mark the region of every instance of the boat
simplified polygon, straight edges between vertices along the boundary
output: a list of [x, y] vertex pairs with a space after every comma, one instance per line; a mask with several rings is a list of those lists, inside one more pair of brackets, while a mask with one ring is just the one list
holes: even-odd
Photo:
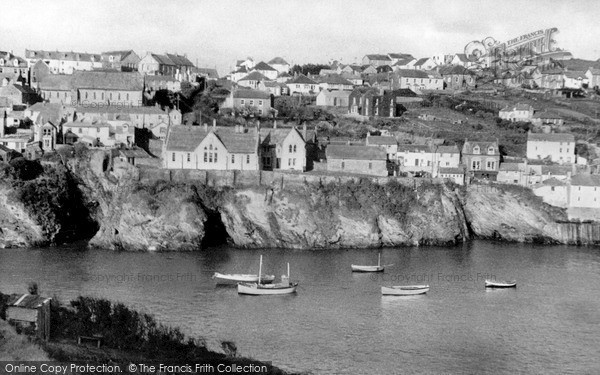
[[295, 293], [298, 283], [293, 283], [289, 281], [290, 270], [289, 263], [287, 265], [287, 276], [283, 275], [281, 278], [281, 282], [277, 283], [267, 284], [262, 283], [261, 270], [262, 272], [262, 254], [260, 260], [258, 279], [257, 283], [238, 283], [237, 290], [238, 288], [238, 294], [255, 295], [279, 295]]
[[383, 272], [385, 267], [381, 265], [381, 254], [379, 254], [378, 259], [378, 265], [376, 266], [356, 265], [352, 264], [351, 266], [352, 272]]
[[429, 285], [413, 285], [409, 286], [394, 286], [388, 287], [382, 286], [381, 289], [382, 295], [406, 296], [424, 294], [429, 291]]
[[485, 287], [488, 288], [509, 288], [516, 287], [516, 281], [498, 281], [486, 279], [485, 282]]
[[[219, 283], [225, 284], [226, 283], [234, 283], [236, 284], [242, 282], [250, 283], [254, 283], [258, 282], [258, 275], [254, 274], [223, 274], [216, 271], [212, 277]], [[274, 281], [275, 277], [274, 275], [263, 275], [261, 278], [262, 283], [266, 284]]]

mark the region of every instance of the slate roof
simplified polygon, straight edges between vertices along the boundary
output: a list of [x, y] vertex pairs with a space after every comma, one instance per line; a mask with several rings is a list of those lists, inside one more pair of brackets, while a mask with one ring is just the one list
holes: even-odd
[[422, 59], [418, 59], [415, 63], [414, 66], [420, 66], [424, 64], [429, 58], [420, 58]]
[[494, 152], [493, 156], [499, 155], [499, 150], [497, 141], [489, 141], [485, 142], [477, 141], [466, 141], [463, 146], [462, 154], [473, 154], [473, 148], [477, 145], [480, 149], [480, 155], [491, 155], [486, 152], [490, 146], [494, 148]]
[[571, 177], [571, 185], [574, 186], [600, 186], [600, 175], [599, 175], [578, 174]]
[[425, 72], [420, 70], [404, 69], [398, 69], [394, 74], [399, 77], [404, 78], [429, 78], [429, 75]]
[[256, 131], [252, 130], [246, 133], [236, 133], [233, 131], [223, 131], [222, 129], [218, 129], [215, 134], [222, 141], [226, 148], [229, 153], [242, 154], [251, 154], [257, 152]]
[[277, 71], [274, 68], [262, 61], [255, 65], [253, 69], [255, 70], [270, 71]]
[[437, 147], [437, 153], [442, 153], [447, 154], [445, 153], [452, 154], [458, 154], [459, 152], [458, 148], [456, 145], [452, 145], [446, 146], [442, 145]]
[[320, 79], [320, 83], [335, 84], [348, 85], [352, 87], [353, 83], [347, 80], [347, 79], [336, 74], [331, 74], [333, 75], [324, 76], [324, 77]]
[[26, 58], [35, 59], [49, 59], [54, 60], [77, 61], [101, 61], [101, 54], [95, 54], [76, 52], [47, 51], [41, 50], [25, 50]]
[[550, 134], [542, 133], [528, 133], [527, 141], [534, 141], [557, 142], [574, 142], [575, 140], [573, 134], [563, 133], [548, 133]]
[[432, 147], [428, 145], [423, 145], [401, 144], [399, 145], [398, 146], [398, 152], [401, 153], [403, 152], [408, 153], [432, 153], [433, 151]]
[[[32, 114], [38, 113], [41, 118], [45, 121], [49, 121], [57, 125], [60, 121], [63, 115], [63, 106], [59, 103], [52, 103], [38, 102], [28, 108], [27, 111], [31, 111]], [[31, 118], [31, 120], [36, 121], [36, 118]]]
[[519, 171], [523, 169], [519, 165], [523, 163], [515, 163], [505, 162], [500, 164], [499, 169], [501, 171]]
[[534, 113], [533, 118], [548, 119], [562, 119], [562, 116], [556, 113], [549, 111], [546, 111], [542, 112]]
[[73, 110], [77, 113], [98, 113], [133, 114], [162, 114], [166, 115], [167, 113], [158, 107], [154, 106], [104, 106], [101, 108], [96, 108], [89, 106], [72, 106]]
[[257, 71], [253, 71], [244, 77], [239, 80], [238, 81], [238, 82], [243, 81], [251, 81], [249, 80], [260, 81], [269, 80], [268, 78], [259, 72]]
[[392, 60], [389, 56], [381, 54], [369, 54], [365, 56], [370, 60], [386, 61], [390, 61]]
[[387, 160], [387, 156], [386, 151], [377, 147], [361, 146], [333, 145], [331, 144], [326, 147], [326, 155], [327, 159], [363, 160]]
[[52, 298], [46, 298], [38, 295], [24, 294], [13, 294], [9, 296], [9, 297], [6, 303], [7, 306], [19, 307], [23, 308], [34, 309], [43, 306], [41, 305]]
[[147, 75], [145, 76], [144, 77], [144, 81], [147, 82], [164, 82], [168, 81], [175, 82], [180, 82], [174, 78], [174, 77], [169, 76], [153, 75]]
[[207, 135], [211, 131], [211, 127], [205, 132], [203, 126], [189, 126], [180, 125], [176, 126], [171, 126], [169, 132], [167, 141], [166, 150], [171, 151], [184, 151], [193, 152]]
[[469, 62], [469, 60], [466, 56], [466, 55], [462, 53], [459, 53], [454, 56], [458, 57], [461, 62]]
[[219, 77], [217, 70], [212, 68], [203, 68], [196, 67], [192, 68], [192, 73], [197, 73], [202, 75], [206, 75], [209, 78], [214, 79], [218, 79]]
[[148, 158], [152, 157], [143, 149], [138, 147], [133, 147], [135, 148], [127, 149], [121, 149], [119, 150], [120, 154], [127, 158], [132, 158], [130, 157], [137, 158]]
[[462, 66], [458, 65], [454, 66], [450, 66], [444, 67], [440, 70], [440, 74], [445, 75], [472, 75], [476, 74], [472, 71]]
[[283, 58], [279, 57], [276, 57], [274, 58], [267, 63], [270, 64], [274, 64], [285, 65], [289, 65]]
[[151, 55], [159, 64], [164, 65], [173, 66], [177, 65], [166, 55], [163, 55], [151, 53]]
[[233, 96], [234, 98], [251, 99], [269, 99], [271, 98], [270, 94], [263, 92], [263, 91], [247, 89], [238, 89], [233, 92]]
[[73, 75], [48, 75], [42, 79], [39, 83], [39, 87], [41, 90], [45, 90], [68, 91], [73, 88]]
[[318, 94], [328, 97], [347, 98], [351, 95], [352, 91], [346, 90], [323, 90]]
[[111, 72], [89, 71], [75, 71], [73, 75], [73, 86], [78, 89], [101, 89], [112, 90], [135, 91], [142, 91], [144, 87], [143, 76], [136, 72]]
[[439, 170], [439, 174], [464, 174], [464, 169], [460, 168], [442, 167], [440, 167]]
[[[565, 186], [566, 184], [566, 183], [557, 179], [553, 177], [552, 177], [541, 182], [539, 185], [556, 186]], [[573, 177], [575, 177], [574, 175]]]
[[400, 53], [388, 53], [389, 57], [393, 59], [403, 59], [411, 61], [411, 60], [415, 58], [410, 54]]
[[369, 145], [397, 145], [397, 141], [395, 137], [389, 136], [368, 136], [367, 139]]
[[541, 173], [544, 175], [555, 175], [566, 176], [567, 174], [572, 172], [573, 170], [572, 166], [568, 165], [542, 165], [541, 168]]
[[586, 78], [585, 73], [584, 71], [565, 71], [564, 74], [566, 77], [574, 79], [580, 79], [578, 78], [584, 79]]
[[193, 67], [194, 65], [186, 56], [175, 54], [171, 54], [167, 53], [166, 55], [175, 65], [180, 66], [184, 66]]
[[287, 84], [310, 84], [315, 85], [318, 83], [313, 80], [309, 78], [305, 75], [303, 74], [299, 74], [298, 76], [288, 81]]

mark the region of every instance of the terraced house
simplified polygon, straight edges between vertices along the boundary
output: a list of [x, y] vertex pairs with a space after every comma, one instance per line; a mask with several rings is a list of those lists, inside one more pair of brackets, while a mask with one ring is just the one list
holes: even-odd
[[83, 70], [88, 71], [95, 69], [102, 68], [101, 54], [96, 54], [77, 52], [46, 51], [42, 50], [25, 50], [25, 59], [30, 67], [34, 66], [38, 61], [42, 61], [48, 66], [51, 73], [56, 74], [73, 74], [74, 72]]
[[468, 178], [485, 179], [495, 181], [499, 170], [500, 160], [500, 153], [497, 141], [471, 141], [465, 140], [462, 150], [462, 157], [463, 163], [466, 167], [467, 175]]
[[167, 53], [163, 55], [151, 53], [149, 53], [141, 59], [138, 64], [138, 70], [141, 74], [152, 75], [164, 75], [171, 76], [180, 81], [187, 80], [189, 79], [193, 72], [194, 65], [185, 55], [169, 54]]
[[550, 161], [562, 164], [565, 163], [575, 163], [575, 140], [573, 134], [559, 133], [552, 133], [548, 134], [540, 133], [533, 133], [529, 132], [527, 140], [527, 159], [549, 159]]

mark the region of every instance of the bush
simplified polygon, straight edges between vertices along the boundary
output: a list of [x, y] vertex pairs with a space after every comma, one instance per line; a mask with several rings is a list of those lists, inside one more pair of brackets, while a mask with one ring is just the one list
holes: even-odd
[[9, 172], [10, 177], [16, 180], [25, 181], [33, 180], [43, 173], [43, 168], [38, 161], [31, 161], [21, 157], [18, 158], [14, 159], [9, 162], [10, 167]]

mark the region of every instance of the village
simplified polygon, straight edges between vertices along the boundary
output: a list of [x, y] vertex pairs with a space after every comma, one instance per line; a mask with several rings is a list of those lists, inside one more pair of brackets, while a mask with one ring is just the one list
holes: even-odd
[[597, 220], [600, 206], [600, 153], [598, 149], [600, 62], [575, 59], [569, 52], [553, 47], [550, 38], [555, 28], [525, 35], [506, 44], [466, 45], [464, 53], [442, 54], [418, 59], [407, 53], [367, 54], [355, 64], [340, 63], [293, 65], [281, 57], [257, 61], [252, 58], [238, 60], [228, 74], [220, 77], [216, 69], [197, 66], [184, 55], [148, 53], [142, 57], [132, 50], [91, 53], [26, 50], [23, 58], [10, 52], [0, 52], [0, 106], [3, 112], [3, 124], [0, 128], [0, 161], [8, 162], [20, 157], [43, 160], [59, 150], [83, 143], [89, 148], [112, 149], [124, 160], [145, 169], [221, 171], [277, 171], [298, 175], [357, 176], [397, 179], [412, 178], [434, 179], [464, 185], [476, 182], [512, 184], [530, 188], [548, 204], [569, 209], [570, 219]]

